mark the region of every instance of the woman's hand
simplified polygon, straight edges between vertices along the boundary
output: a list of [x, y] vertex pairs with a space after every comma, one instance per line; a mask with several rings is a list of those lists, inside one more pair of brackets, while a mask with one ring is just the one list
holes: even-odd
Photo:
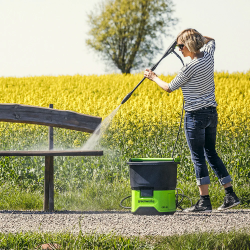
[[154, 81], [157, 76], [154, 72], [149, 69], [146, 69], [144, 72], [144, 77], [148, 78], [150, 80]]
[[159, 78], [158, 77], [154, 72], [149, 69], [146, 69], [144, 73], [144, 77], [145, 77], [157, 83], [161, 88], [169, 93], [171, 93], [172, 92], [168, 85], [169, 84], [165, 82]]

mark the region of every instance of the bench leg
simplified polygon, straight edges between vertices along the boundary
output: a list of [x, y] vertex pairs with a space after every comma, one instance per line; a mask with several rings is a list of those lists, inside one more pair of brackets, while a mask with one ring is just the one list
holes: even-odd
[[44, 188], [44, 203], [43, 210], [46, 211], [54, 211], [54, 173], [53, 160], [53, 156], [45, 156], [45, 169]]
[[49, 211], [54, 211], [54, 169], [53, 162], [54, 158], [53, 156], [49, 156], [50, 160], [48, 161], [50, 161], [49, 168], [50, 168], [49, 173]]
[[49, 165], [50, 161], [49, 156], [45, 156], [45, 168], [44, 185], [44, 204], [43, 209], [44, 211], [48, 211], [49, 207]]

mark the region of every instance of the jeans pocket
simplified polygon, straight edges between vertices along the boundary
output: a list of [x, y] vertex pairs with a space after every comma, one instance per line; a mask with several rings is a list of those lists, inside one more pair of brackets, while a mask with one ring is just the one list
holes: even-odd
[[204, 124], [204, 119], [203, 119], [199, 117], [195, 117], [194, 115], [193, 119], [192, 123], [193, 121], [193, 126], [196, 128], [203, 128]]
[[186, 114], [185, 119], [185, 128], [188, 129], [194, 130], [195, 129], [199, 129], [204, 127], [204, 118], [199, 116], [200, 115], [192, 114]]

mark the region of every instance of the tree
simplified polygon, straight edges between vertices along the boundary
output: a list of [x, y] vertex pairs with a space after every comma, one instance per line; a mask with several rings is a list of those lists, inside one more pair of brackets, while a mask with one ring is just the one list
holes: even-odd
[[97, 9], [88, 15], [88, 21], [91, 28], [88, 34], [91, 37], [85, 41], [87, 45], [99, 53], [105, 61], [106, 60], [112, 63], [112, 65], [120, 69], [122, 73], [130, 73], [132, 68], [135, 70], [144, 68], [145, 66], [149, 66], [152, 60], [162, 49], [162, 36], [168, 36], [170, 27], [174, 26], [179, 21], [175, 18], [172, 18], [173, 8], [172, 0], [107, 0], [99, 4]]

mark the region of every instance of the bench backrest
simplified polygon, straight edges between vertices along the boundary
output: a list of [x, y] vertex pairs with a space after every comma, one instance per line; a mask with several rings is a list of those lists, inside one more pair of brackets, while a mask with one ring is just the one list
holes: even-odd
[[40, 125], [44, 125], [52, 127], [57, 127], [74, 130], [85, 132], [93, 133], [98, 126], [101, 122], [103, 118], [83, 114], [71, 111], [67, 111], [41, 107], [27, 105], [13, 104], [0, 104], [0, 121], [6, 122], [21, 123], [35, 124]]

